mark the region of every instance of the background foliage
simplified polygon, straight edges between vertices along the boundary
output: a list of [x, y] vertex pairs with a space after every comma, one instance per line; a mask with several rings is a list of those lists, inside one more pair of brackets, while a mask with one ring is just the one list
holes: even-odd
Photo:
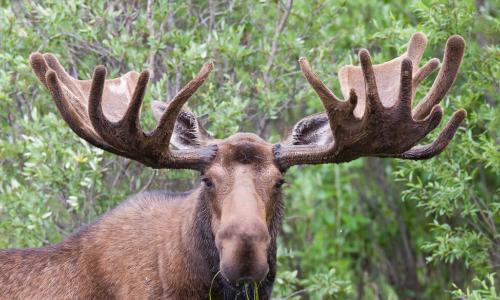
[[[195, 173], [151, 170], [136, 163], [104, 153], [77, 138], [59, 116], [47, 93], [36, 80], [26, 61], [32, 51], [54, 52], [74, 76], [88, 79], [95, 64], [105, 64], [113, 77], [131, 70], [150, 69], [154, 75], [148, 90], [143, 125], [152, 129], [153, 121], [147, 106], [151, 99], [169, 99], [209, 58], [215, 61], [216, 71], [189, 104], [216, 137], [224, 137], [239, 131], [256, 132], [275, 142], [301, 117], [321, 110], [321, 104], [300, 73], [296, 60], [301, 56], [307, 56], [319, 74], [334, 90], [339, 91], [336, 72], [344, 64], [357, 63], [356, 52], [363, 47], [370, 49], [375, 62], [385, 61], [403, 52], [412, 32], [423, 31], [430, 39], [424, 58], [442, 57], [445, 41], [452, 34], [461, 34], [468, 41], [464, 61], [456, 83], [444, 101], [446, 115], [463, 106], [470, 114], [448, 149], [437, 158], [420, 162], [374, 159], [361, 159], [347, 164], [297, 167], [289, 171], [286, 192], [287, 215], [279, 243], [279, 271], [273, 297], [280, 299], [499, 299], [500, 236], [498, 232], [500, 220], [499, 89], [500, 62], [498, 2], [445, 0], [435, 1], [357, 0], [209, 1], [11, 1], [0, 0], [0, 247], [35, 247], [57, 242], [119, 203], [127, 196], [145, 189], [187, 190], [197, 183]], [[427, 80], [419, 90], [417, 99], [422, 97], [433, 81]]]

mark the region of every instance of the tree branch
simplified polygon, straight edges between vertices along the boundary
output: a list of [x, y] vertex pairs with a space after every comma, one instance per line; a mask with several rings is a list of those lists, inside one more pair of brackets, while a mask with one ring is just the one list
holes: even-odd
[[[264, 80], [268, 85], [269, 81], [269, 74], [273, 64], [275, 55], [278, 49], [278, 40], [280, 35], [283, 31], [287, 21], [293, 5], [293, 0], [288, 0], [288, 3], [285, 9], [285, 11], [281, 18], [277, 22], [273, 39], [271, 46], [271, 50], [268, 59], [264, 75]], [[278, 11], [279, 9], [279, 1], [278, 3]]]
[[[147, 24], [148, 34], [150, 39], [154, 39], [155, 37], [152, 6], [153, 6], [153, 0], [148, 0], [147, 3], [147, 14], [146, 12], [147, 20]], [[150, 79], [154, 79], [155, 75], [155, 71], [154, 66], [155, 62], [156, 50], [155, 48], [151, 49], [150, 54], [148, 60], [148, 69], [150, 73]]]

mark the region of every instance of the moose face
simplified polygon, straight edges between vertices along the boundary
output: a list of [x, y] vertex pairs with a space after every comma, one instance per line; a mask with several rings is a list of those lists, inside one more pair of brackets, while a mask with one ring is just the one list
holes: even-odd
[[280, 198], [281, 186], [284, 182], [280, 171], [273, 161], [272, 145], [267, 143], [257, 136], [252, 134], [239, 133], [218, 143], [218, 151], [213, 161], [202, 174], [203, 190], [209, 195], [212, 220], [212, 230], [219, 255], [221, 275], [233, 284], [248, 280], [258, 282], [264, 279], [268, 272], [268, 250], [271, 242], [270, 227]]

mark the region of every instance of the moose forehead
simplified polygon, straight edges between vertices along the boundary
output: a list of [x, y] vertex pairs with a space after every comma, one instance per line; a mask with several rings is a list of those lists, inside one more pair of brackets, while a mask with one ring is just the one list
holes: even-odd
[[239, 133], [218, 142], [218, 151], [213, 163], [225, 168], [229, 168], [237, 164], [259, 166], [274, 165], [274, 159], [272, 149], [272, 144], [265, 141], [255, 134], [249, 133]]

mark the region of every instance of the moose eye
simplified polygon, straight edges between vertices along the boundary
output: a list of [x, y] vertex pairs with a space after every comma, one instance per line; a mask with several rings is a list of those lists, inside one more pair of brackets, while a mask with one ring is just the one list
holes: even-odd
[[207, 177], [203, 177], [202, 180], [202, 181], [205, 185], [206, 187], [210, 188], [214, 186], [213, 182], [208, 178]]
[[280, 179], [276, 182], [274, 187], [277, 189], [281, 188], [286, 182], [284, 179]]

